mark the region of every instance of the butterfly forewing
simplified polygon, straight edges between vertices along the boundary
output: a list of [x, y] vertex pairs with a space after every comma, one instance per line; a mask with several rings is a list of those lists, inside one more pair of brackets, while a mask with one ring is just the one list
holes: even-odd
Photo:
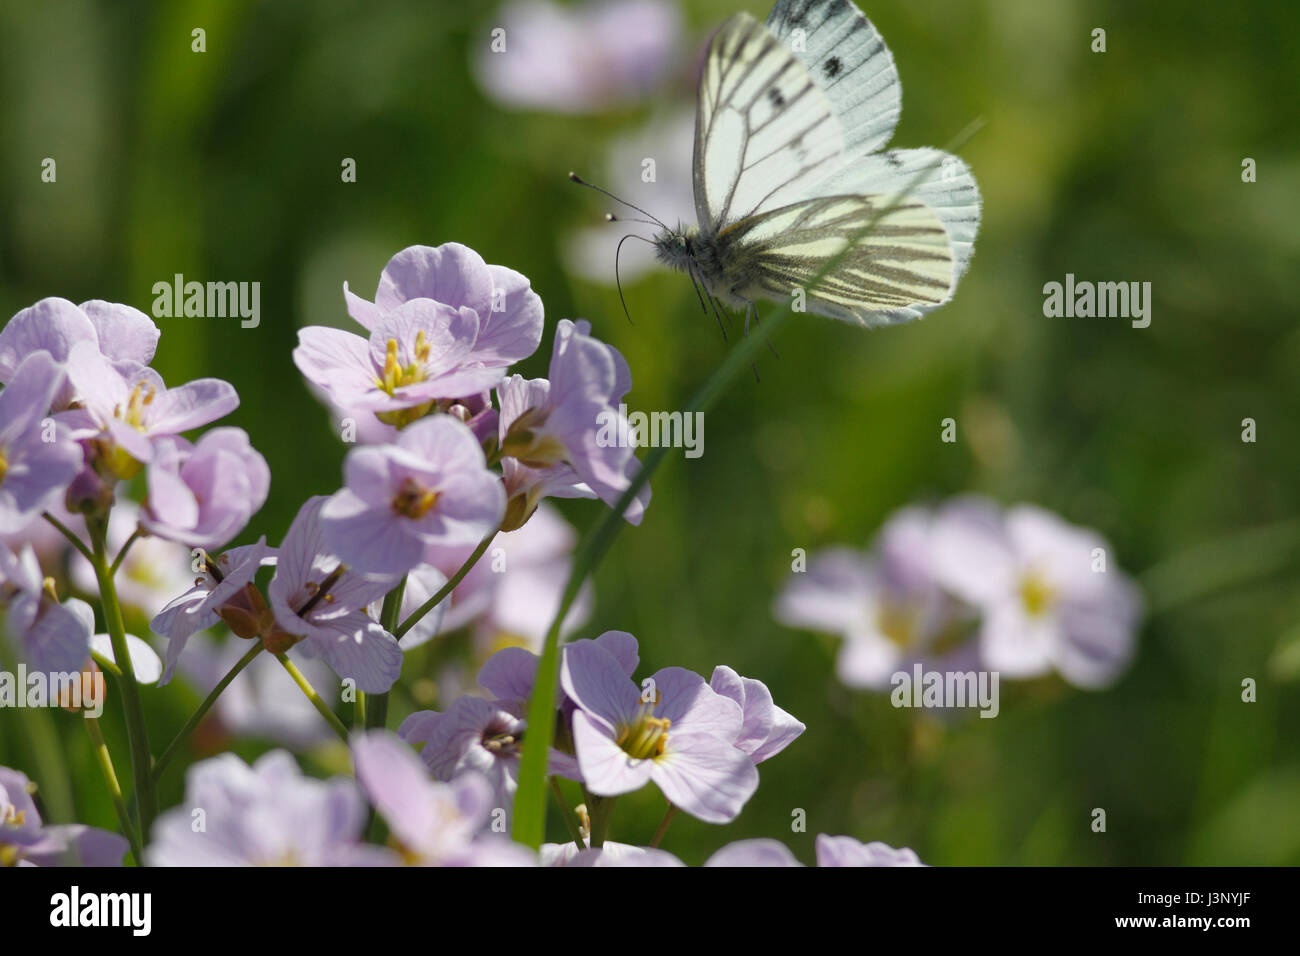
[[[947, 234], [933, 210], [923, 203], [880, 196], [832, 196], [803, 201], [745, 219], [724, 231], [718, 239], [734, 249], [737, 269], [747, 283], [739, 292], [747, 297], [788, 301], [802, 289], [808, 311], [868, 326], [894, 321], [896, 311], [915, 305], [936, 305], [948, 299], [953, 281], [953, 265]], [[817, 278], [828, 263], [848, 249], [827, 275]]]
[[901, 113], [901, 85], [892, 54], [873, 25], [850, 0], [778, 0], [765, 22], [769, 31], [792, 50], [830, 100], [833, 113], [843, 129], [845, 154], [853, 156], [883, 148], [891, 138]]
[[786, 45], [748, 14], [737, 14], [724, 23], [711, 43], [700, 81], [694, 157], [694, 192], [700, 230], [714, 235], [728, 224], [799, 199], [841, 165], [844, 139], [827, 97]]

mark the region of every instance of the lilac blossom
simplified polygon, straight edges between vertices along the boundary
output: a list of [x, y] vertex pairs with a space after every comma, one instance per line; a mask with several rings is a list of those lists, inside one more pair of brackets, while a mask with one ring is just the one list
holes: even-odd
[[6, 546], [0, 546], [0, 603], [5, 605], [5, 627], [34, 670], [45, 672], [72, 672], [80, 670], [88, 657], [90, 636], [93, 629], [93, 613], [88, 605], [74, 598], [60, 603], [45, 587], [41, 570], [31, 546], [24, 546], [17, 555]]
[[74, 865], [100, 867], [119, 867], [130, 845], [124, 837], [104, 830], [81, 825], [44, 825], [32, 796], [36, 788], [23, 772], [0, 766], [0, 867], [61, 866]]
[[730, 667], [721, 665], [715, 668], [709, 683], [710, 688], [719, 694], [736, 702], [742, 710], [742, 726], [734, 745], [749, 755], [756, 765], [781, 752], [806, 729], [804, 724], [776, 705], [766, 685], [755, 679], [742, 677]]
[[1142, 614], [1140, 593], [1123, 573], [1107, 564], [1112, 554], [1109, 544], [1095, 532], [1070, 525], [1051, 513], [1030, 505], [1015, 506], [1003, 514], [994, 504], [982, 499], [961, 498], [945, 506], [934, 545], [937, 574], [949, 589], [980, 609], [983, 616], [979, 635], [980, 653], [987, 666], [1014, 678], [1030, 678], [1055, 669], [1070, 683], [1087, 688], [1103, 687], [1114, 681], [1133, 655], [1135, 634]]
[[605, 649], [593, 643], [569, 645], [561, 662], [561, 681], [566, 694], [577, 706], [571, 722], [577, 760], [588, 792], [607, 797], [633, 791], [653, 780], [672, 804], [706, 822], [725, 823], [734, 818], [758, 786], [757, 772], [750, 756], [733, 744], [741, 735], [743, 716], [740, 704], [711, 690], [700, 676], [677, 666], [659, 670], [647, 681], [644, 692], [627, 676], [619, 661]]
[[647, 95], [668, 73], [683, 42], [680, 11], [670, 0], [588, 0], [575, 8], [544, 0], [513, 0], [498, 15], [505, 46], [499, 48], [486, 38], [475, 62], [479, 82], [490, 95], [506, 106], [569, 113], [587, 113], [606, 109]]
[[322, 657], [341, 677], [353, 680], [357, 688], [367, 693], [385, 693], [400, 676], [403, 655], [396, 639], [363, 611], [392, 587], [396, 580], [370, 578], [346, 568], [326, 543], [321, 511], [327, 499], [319, 496], [308, 499], [296, 516], [278, 552], [276, 573], [269, 585], [268, 595], [277, 626], [286, 634], [302, 639], [297, 645], [305, 655]]
[[479, 775], [466, 772], [448, 784], [430, 780], [421, 762], [408, 745], [387, 731], [373, 731], [353, 736], [352, 749], [358, 779], [377, 811], [382, 815], [404, 860], [415, 864], [442, 866], [535, 866], [535, 857], [507, 838], [486, 832], [498, 807], [494, 807], [491, 786]]
[[446, 712], [422, 711], [414, 713], [402, 723], [398, 735], [413, 746], [421, 745], [420, 758], [436, 780], [449, 781], [468, 771], [480, 774], [491, 786], [496, 806], [510, 806], [516, 789], [525, 722], [518, 714], [498, 703], [476, 697], [462, 696], [454, 701]]
[[234, 388], [223, 380], [212, 378], [199, 379], [169, 390], [158, 373], [146, 366], [131, 361], [113, 362], [101, 353], [93, 342], [81, 341], [73, 345], [67, 361], [67, 372], [84, 406], [83, 411], [106, 455], [107, 466], [120, 478], [132, 477], [139, 464], [153, 460], [155, 440], [198, 428], [226, 415], [238, 406], [239, 400]]
[[933, 670], [965, 669], [977, 664], [974, 645], [965, 639], [972, 627], [972, 613], [943, 590], [935, 576], [935, 525], [941, 519], [920, 508], [905, 508], [889, 520], [882, 529], [870, 554], [847, 548], [833, 548], [812, 557], [806, 571], [793, 574], [776, 602], [775, 617], [786, 625], [834, 634], [843, 638], [836, 665], [838, 676], [847, 686], [880, 691], [888, 688], [893, 674], [910, 669], [916, 661]]
[[818, 867], [915, 867], [924, 866], [914, 851], [908, 848], [895, 849], [881, 842], [864, 843], [852, 837], [819, 834], [816, 839], [816, 857]]
[[170, 639], [165, 655], [165, 669], [158, 684], [165, 685], [171, 680], [181, 654], [192, 634], [214, 627], [224, 614], [238, 620], [225, 608], [232, 603], [240, 610], [245, 610], [250, 601], [256, 601], [254, 579], [260, 568], [276, 563], [276, 551], [267, 546], [264, 535], [255, 544], [231, 549], [200, 565], [191, 588], [167, 604], [151, 621], [151, 628], [156, 634]]
[[21, 530], [57, 501], [83, 466], [83, 453], [60, 424], [46, 417], [50, 404], [63, 382], [63, 373], [47, 354], [35, 353], [25, 359], [13, 373], [0, 395], [0, 533], [12, 533]]
[[154, 455], [147, 472], [148, 496], [140, 523], [149, 533], [193, 547], [217, 548], [241, 533], [253, 514], [265, 504], [270, 484], [270, 472], [264, 457], [251, 447], [247, 434], [242, 428], [226, 427], [209, 430], [195, 444], [176, 436], [156, 440]]
[[[632, 384], [628, 365], [619, 351], [591, 337], [589, 322], [561, 320], [557, 328], [548, 379], [525, 380], [517, 374], [504, 382], [498, 391], [500, 408], [500, 446], [508, 502], [505, 530], [513, 530], [527, 521], [543, 497], [598, 497], [612, 506], [625, 491], [639, 468], [630, 426], [620, 407]], [[639, 524], [649, 499], [649, 487], [643, 488], [623, 515], [630, 523]]]
[[[153, 829], [153, 841], [145, 852], [149, 866], [332, 866], [383, 864], [391, 862], [390, 854], [360, 842], [366, 822], [365, 805], [353, 781], [341, 778], [324, 781], [303, 776], [287, 751], [274, 751], [258, 759], [251, 767], [234, 754], [224, 754], [194, 765], [187, 773], [184, 803], [160, 816]], [[203, 827], [194, 826], [201, 812]]]
[[[0, 332], [0, 382], [9, 383], [21, 363], [34, 353], [45, 353], [58, 365], [66, 364], [75, 343], [88, 341], [109, 361], [147, 365], [153, 360], [159, 333], [156, 324], [145, 314], [129, 306], [97, 300], [88, 301], [79, 306], [65, 299], [50, 297], [16, 313]], [[51, 410], [65, 410], [76, 396], [73, 382], [62, 380], [51, 403]]]
[[384, 318], [412, 300], [430, 300], [455, 310], [470, 309], [478, 319], [477, 330], [465, 362], [489, 368], [504, 368], [533, 354], [540, 343], [543, 330], [543, 304], [525, 277], [507, 267], [487, 264], [474, 250], [458, 243], [447, 243], [437, 247], [419, 245], [406, 248], [391, 258], [382, 272], [373, 304], [350, 292], [345, 282], [344, 292], [350, 316], [372, 333], [382, 325]]
[[321, 522], [327, 544], [343, 561], [364, 574], [401, 575], [420, 564], [429, 548], [476, 543], [499, 525], [505, 504], [499, 478], [487, 468], [483, 450], [465, 425], [448, 416], [434, 416], [406, 427], [393, 445], [361, 447], [350, 451], [344, 464], [346, 487], [327, 501], [321, 510]]

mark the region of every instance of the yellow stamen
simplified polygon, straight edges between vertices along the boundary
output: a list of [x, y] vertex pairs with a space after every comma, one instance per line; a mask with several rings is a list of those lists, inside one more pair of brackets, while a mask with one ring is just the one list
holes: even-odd
[[1042, 577], [1035, 573], [1030, 573], [1021, 580], [1020, 587], [1020, 596], [1027, 612], [1031, 616], [1039, 616], [1047, 612], [1054, 600], [1055, 591]]
[[435, 505], [439, 497], [438, 492], [421, 487], [412, 479], [408, 477], [404, 481], [393, 498], [391, 504], [394, 511], [402, 516], [413, 519], [420, 519]]

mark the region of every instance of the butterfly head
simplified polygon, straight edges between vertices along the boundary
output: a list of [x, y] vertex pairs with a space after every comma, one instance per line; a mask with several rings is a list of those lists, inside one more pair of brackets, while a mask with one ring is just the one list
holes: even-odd
[[696, 258], [696, 246], [699, 236], [698, 227], [679, 226], [675, 229], [664, 229], [654, 238], [653, 242], [658, 260], [668, 266], [681, 271], [687, 271]]

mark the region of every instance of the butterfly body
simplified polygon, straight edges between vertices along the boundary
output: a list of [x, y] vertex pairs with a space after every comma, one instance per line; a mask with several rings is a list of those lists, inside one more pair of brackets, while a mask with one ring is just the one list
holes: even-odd
[[697, 289], [732, 308], [751, 308], [757, 300], [773, 301], [867, 327], [915, 318], [948, 300], [970, 258], [980, 213], [978, 189], [964, 162], [935, 149], [879, 151], [888, 142], [901, 109], [900, 86], [892, 56], [872, 25], [849, 0], [778, 0], [765, 25], [742, 13], [727, 20], [712, 39], [699, 82], [693, 164], [693, 187], [698, 225], [664, 229], [653, 241], [659, 261], [690, 276]]

